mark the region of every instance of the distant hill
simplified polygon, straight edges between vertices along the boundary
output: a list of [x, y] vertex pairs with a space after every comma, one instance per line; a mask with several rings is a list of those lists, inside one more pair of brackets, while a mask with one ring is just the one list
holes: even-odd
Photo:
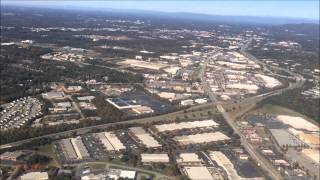
[[[69, 7], [61, 6], [36, 6], [36, 8], [45, 8], [71, 10], [91, 11], [93, 12], [106, 13], [133, 15], [139, 17], [139, 16], [143, 17], [148, 16], [156, 16], [157, 18], [176, 19], [186, 20], [201, 21], [218, 23], [233, 24], [240, 24], [263, 25], [274, 25], [295, 24], [319, 24], [319, 20], [311, 19], [296, 18], [286, 17], [268, 17], [246, 16], [241, 16], [221, 15], [217, 15], [203, 14], [184, 12], [171, 12], [151, 11], [145, 10], [123, 9], [101, 8], [88, 8], [73, 6], [67, 6]], [[6, 7], [14, 6], [16, 5], [8, 5], [4, 4], [1, 9], [6, 9]], [[24, 5], [24, 7], [30, 7], [32, 6]]]

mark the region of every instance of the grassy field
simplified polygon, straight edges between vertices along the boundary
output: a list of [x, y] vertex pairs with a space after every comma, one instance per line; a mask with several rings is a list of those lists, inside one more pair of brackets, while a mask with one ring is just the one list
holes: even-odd
[[263, 113], [279, 115], [285, 115], [301, 117], [311, 122], [315, 123], [317, 122], [304, 115], [292, 110], [281, 106], [268, 104], [266, 104], [261, 107], [257, 108], [253, 110], [252, 109], [252, 113]]
[[60, 167], [62, 166], [58, 163], [55, 150], [54, 147], [54, 145], [52, 144], [46, 144], [48, 145], [39, 146], [38, 149], [39, 147], [39, 152], [47, 155], [51, 157], [52, 158], [51, 162], [47, 165], [48, 167], [51, 166]]
[[89, 163], [88, 166], [92, 169], [98, 170], [102, 170], [106, 168], [106, 164], [102, 163]]

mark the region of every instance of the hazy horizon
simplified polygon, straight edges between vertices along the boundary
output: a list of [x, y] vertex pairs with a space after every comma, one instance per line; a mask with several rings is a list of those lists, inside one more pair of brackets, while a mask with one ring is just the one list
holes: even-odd
[[62, 7], [67, 9], [71, 7], [86, 8], [110, 9], [121, 10], [137, 10], [161, 12], [178, 13], [189, 13], [209, 15], [232, 16], [245, 16], [262, 17], [279, 18], [302, 19], [319, 20], [319, 1], [286, 1], [288, 0], [280, 1], [208, 1], [160, 1], [89, 1], [44, 1], [12, 1], [6, 0], [1, 2], [1, 4], [8, 5], [28, 6], [35, 7]]

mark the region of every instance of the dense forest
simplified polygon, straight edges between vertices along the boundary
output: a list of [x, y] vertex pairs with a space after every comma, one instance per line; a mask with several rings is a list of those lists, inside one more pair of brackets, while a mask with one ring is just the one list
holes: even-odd
[[93, 79], [100, 80], [107, 76], [109, 82], [122, 82], [126, 83], [131, 82], [142, 82], [142, 76], [129, 74], [120, 72], [106, 68], [90, 65], [83, 67], [78, 66], [73, 63], [69, 62], [46, 61], [40, 59], [40, 55], [49, 52], [50, 50], [43, 48], [37, 47], [19, 48], [15, 46], [10, 46], [1, 48], [0, 70], [1, 78], [0, 82], [1, 86], [0, 88], [1, 94], [1, 103], [7, 102], [28, 95], [35, 95], [46, 90], [47, 84], [51, 82], [58, 82], [81, 83], [87, 80]]

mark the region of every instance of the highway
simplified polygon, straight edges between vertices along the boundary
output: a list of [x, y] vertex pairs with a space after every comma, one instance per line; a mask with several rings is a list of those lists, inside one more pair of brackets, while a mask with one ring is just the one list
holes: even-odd
[[[228, 124], [232, 127], [235, 133], [239, 134], [240, 138], [242, 144], [246, 150], [250, 155], [258, 164], [272, 179], [282, 180], [283, 178], [278, 172], [271, 164], [271, 163], [258, 153], [255, 149], [246, 139], [237, 127], [235, 123], [235, 118], [242, 115], [247, 112], [251, 108], [241, 108], [236, 117], [231, 117], [225, 110], [223, 106], [218, 102], [215, 94], [211, 90], [205, 80], [204, 74], [209, 58], [207, 58], [204, 63], [200, 72], [201, 76], [201, 80], [203, 88], [208, 95], [210, 99], [217, 108], [221, 113], [225, 119]], [[93, 129], [102, 129], [116, 125], [122, 124], [126, 124], [141, 123], [139, 124], [156, 122], [165, 120], [157, 117], [177, 114], [182, 112], [184, 110], [158, 116], [150, 118], [137, 119], [106, 124], [98, 125], [65, 131], [41, 136], [10, 143], [1, 145], [0, 149], [4, 149], [21, 145], [38, 139], [45, 138], [49, 138], [56, 139], [76, 133], [79, 135], [89, 133]], [[277, 70], [284, 71], [288, 73], [296, 78], [296, 82], [288, 84], [290, 86], [280, 89], [274, 90], [274, 91], [258, 95], [247, 98], [236, 103], [228, 102], [232, 105], [242, 106], [248, 104], [252, 104], [252, 107], [254, 107], [256, 103], [271, 96], [277, 95], [282, 93], [288, 90], [297, 88], [301, 87], [304, 83], [304, 78], [300, 75], [289, 71], [289, 70], [278, 67], [268, 65], [261, 62], [251, 55], [245, 52], [245, 48], [241, 48], [241, 52], [246, 56], [260, 64], [271, 69]]]
[[[20, 146], [20, 145], [31, 142], [31, 141], [36, 140], [43, 138], [47, 138], [58, 139], [65, 136], [72, 135], [73, 133], [77, 133], [77, 135], [81, 135], [83, 134], [90, 133], [92, 129], [105, 129], [105, 128], [121, 124], [127, 124], [125, 125], [137, 123], [141, 124], [148, 123], [157, 122], [161, 121], [162, 122], [166, 121], [165, 117], [169, 116], [173, 116], [184, 112], [184, 110], [180, 110], [174, 112], [162, 115], [149, 117], [140, 119], [136, 119], [125, 121], [116, 122], [112, 123], [97, 125], [81, 128], [56, 133], [48, 134], [41, 136], [26, 139], [14, 142], [1, 145], [0, 146], [0, 150], [5, 149], [12, 147]], [[210, 107], [216, 104], [208, 103], [207, 104], [203, 104], [190, 107], [189, 110], [198, 108], [202, 107]]]

